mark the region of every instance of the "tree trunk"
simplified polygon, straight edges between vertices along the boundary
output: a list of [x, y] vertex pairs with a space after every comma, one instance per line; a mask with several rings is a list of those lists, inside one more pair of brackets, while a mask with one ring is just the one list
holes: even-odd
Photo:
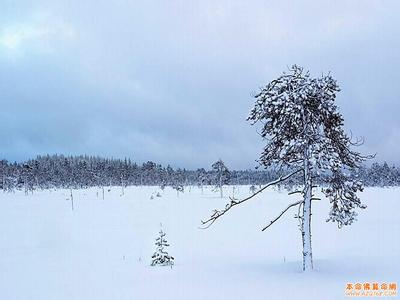
[[71, 203], [71, 207], [73, 211], [74, 209], [74, 202], [73, 197], [72, 188], [70, 188], [70, 193]]
[[220, 197], [223, 198], [223, 194], [222, 179], [222, 174], [219, 179], [220, 194]]
[[304, 191], [303, 216], [302, 217], [302, 232], [303, 254], [303, 271], [309, 271], [313, 269], [312, 253], [311, 240], [311, 214], [312, 182], [309, 160], [305, 158], [304, 167], [304, 184], [305, 182]]

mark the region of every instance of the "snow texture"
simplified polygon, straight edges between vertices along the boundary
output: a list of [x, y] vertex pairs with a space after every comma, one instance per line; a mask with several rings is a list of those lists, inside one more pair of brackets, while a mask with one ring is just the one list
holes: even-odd
[[[269, 189], [237, 210], [233, 210], [207, 230], [199, 230], [200, 220], [209, 215], [210, 208], [225, 206], [227, 199], [220, 199], [219, 193], [212, 192], [212, 187], [204, 187], [204, 195], [199, 188], [193, 188], [177, 197], [176, 192], [168, 187], [162, 191], [157, 187], [127, 187], [123, 196], [119, 187], [112, 187], [102, 200], [101, 189], [73, 190], [74, 208], [72, 212], [69, 190], [46, 190], [27, 195], [22, 191], [0, 194], [0, 299], [13, 300], [76, 300], [187, 299], [345, 299], [344, 291], [347, 282], [398, 282], [400, 275], [400, 249], [399, 232], [400, 188], [368, 188], [360, 195], [369, 208], [363, 212], [358, 222], [339, 230], [335, 224], [324, 222], [331, 206], [328, 200], [313, 202], [313, 220], [312, 224], [314, 271], [302, 273], [301, 240], [293, 214], [287, 213], [267, 231], [261, 233], [261, 228], [297, 196], [288, 197], [287, 193]], [[168, 250], [177, 258], [173, 268], [155, 268], [150, 266], [154, 245], [154, 238], [161, 222], [172, 243]], [[249, 186], [239, 186], [234, 193], [241, 198], [249, 195]], [[150, 195], [158, 192], [163, 196], [150, 200]], [[225, 187], [224, 193], [227, 197], [232, 191]]]

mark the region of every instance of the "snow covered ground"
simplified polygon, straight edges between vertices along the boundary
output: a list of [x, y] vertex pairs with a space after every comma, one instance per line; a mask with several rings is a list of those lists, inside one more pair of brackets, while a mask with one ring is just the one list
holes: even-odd
[[[73, 190], [75, 209], [71, 210], [68, 190], [42, 191], [26, 196], [22, 192], [0, 194], [0, 299], [9, 300], [116, 299], [343, 299], [347, 283], [366, 282], [400, 282], [400, 189], [367, 188], [361, 195], [368, 208], [360, 212], [358, 221], [351, 226], [338, 230], [335, 224], [325, 222], [329, 211], [329, 203], [325, 200], [313, 203], [313, 249], [315, 271], [305, 274], [301, 272], [301, 236], [292, 210], [265, 232], [261, 232], [261, 228], [297, 197], [271, 189], [240, 207], [236, 207], [207, 230], [199, 229], [201, 219], [208, 217], [213, 209], [223, 207], [227, 201], [209, 189], [202, 194], [199, 188], [187, 189], [177, 197], [176, 192], [168, 188], [163, 192], [157, 187], [128, 187], [121, 196], [121, 187], [112, 187], [102, 200], [100, 189]], [[174, 268], [149, 266], [155, 248], [154, 241], [158, 234], [161, 222], [167, 234], [167, 239], [170, 243], [169, 253], [175, 257]], [[239, 193], [242, 197], [249, 195], [249, 187], [240, 186]], [[227, 187], [224, 194], [232, 194], [232, 187]], [[163, 197], [154, 197], [158, 190]]]

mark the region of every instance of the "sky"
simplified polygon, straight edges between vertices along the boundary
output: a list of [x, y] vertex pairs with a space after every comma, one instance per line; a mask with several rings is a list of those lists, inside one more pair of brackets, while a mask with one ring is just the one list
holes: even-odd
[[85, 154], [121, 158], [128, 157], [140, 163], [151, 160], [159, 163], [188, 168], [208, 167], [221, 157], [229, 167], [237, 169], [254, 168], [264, 145], [255, 127], [245, 120], [254, 102], [252, 97], [261, 87], [278, 76], [291, 65], [299, 64], [316, 76], [329, 72], [336, 78], [341, 88], [336, 101], [345, 119], [346, 132], [365, 138], [365, 144], [357, 150], [368, 154], [377, 153], [376, 160], [399, 164], [400, 142], [400, 70], [400, 1], [226, 1], [184, 1], [62, 0], [34, 1], [0, 0], [0, 158], [19, 161], [45, 154]]

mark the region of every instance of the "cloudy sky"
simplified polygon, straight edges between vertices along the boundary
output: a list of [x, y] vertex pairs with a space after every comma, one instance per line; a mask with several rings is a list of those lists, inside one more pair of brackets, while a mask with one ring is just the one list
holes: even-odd
[[150, 160], [188, 168], [207, 167], [218, 158], [223, 158], [231, 168], [253, 168], [263, 145], [255, 128], [245, 121], [253, 102], [252, 95], [263, 85], [297, 62], [317, 75], [330, 70], [341, 86], [338, 103], [345, 118], [347, 130], [357, 136], [365, 137], [364, 153], [377, 153], [377, 160], [400, 163], [400, 1], [208, 1], [203, 1], [65, 0], [32, 1], [0, 0], [0, 157], [10, 160], [22, 160], [44, 153], [86, 154], [130, 158], [139, 162]]

